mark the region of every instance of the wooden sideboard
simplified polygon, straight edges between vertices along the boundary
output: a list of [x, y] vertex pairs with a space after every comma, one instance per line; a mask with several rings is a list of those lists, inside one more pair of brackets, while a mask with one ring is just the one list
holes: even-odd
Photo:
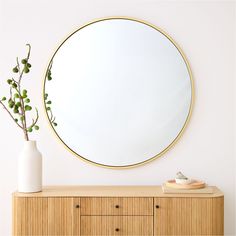
[[13, 235], [18, 236], [31, 236], [35, 235], [40, 236], [45, 235], [66, 236], [79, 235], [83, 236], [87, 235], [91, 236], [95, 235], [100, 236], [104, 235], [111, 236], [116, 235], [123, 236], [130, 235], [134, 236], [169, 235], [181, 235], [185, 236], [194, 235], [224, 235], [224, 197], [222, 192], [218, 188], [213, 187], [215, 193], [209, 194], [163, 194], [160, 186], [54, 186], [52, 187], [45, 187], [43, 192], [27, 194], [17, 192], [13, 193]]

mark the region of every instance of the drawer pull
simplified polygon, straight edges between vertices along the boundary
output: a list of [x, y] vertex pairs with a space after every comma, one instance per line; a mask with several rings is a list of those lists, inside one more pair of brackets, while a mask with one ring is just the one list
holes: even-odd
[[80, 208], [80, 205], [76, 205], [76, 208]]
[[115, 231], [118, 232], [119, 230], [119, 228], [116, 228]]
[[119, 208], [119, 205], [115, 205], [115, 208]]
[[156, 205], [156, 208], [160, 208], [159, 205]]

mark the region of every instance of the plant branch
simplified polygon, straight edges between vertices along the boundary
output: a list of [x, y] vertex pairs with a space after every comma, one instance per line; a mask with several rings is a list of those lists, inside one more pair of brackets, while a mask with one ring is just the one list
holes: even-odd
[[[36, 118], [32, 120], [32, 122], [31, 126], [27, 127], [27, 121], [26, 112], [31, 110], [33, 108], [27, 103], [30, 103], [30, 100], [27, 95], [27, 90], [25, 89], [21, 89], [21, 85], [22, 79], [25, 73], [29, 73], [31, 66], [32, 65], [28, 62], [29, 60], [31, 51], [31, 47], [30, 44], [25, 44], [28, 48], [27, 57], [26, 57], [20, 61], [18, 57], [16, 57], [16, 66], [12, 69], [14, 73], [17, 73], [17, 78], [8, 79], [7, 82], [8, 83], [10, 87], [8, 103], [9, 108], [13, 109], [12, 111], [7, 107], [3, 101], [7, 100], [8, 99], [4, 96], [0, 102], [2, 106], [7, 112], [17, 125], [17, 126], [23, 130], [25, 139], [29, 141], [28, 132], [32, 132], [32, 131], [33, 126], [37, 131], [40, 127], [35, 125], [37, 124], [39, 117], [37, 108], [36, 111]], [[14, 117], [14, 116], [13, 112], [17, 114], [20, 118], [21, 123], [18, 123], [18, 119]]]
[[49, 110], [50, 114], [50, 118], [49, 118], [52, 122], [53, 118], [53, 115], [51, 110]]
[[[19, 72], [19, 77], [18, 84], [20, 84], [24, 71], [25, 70], [21, 70], [18, 58], [18, 56], [16, 60], [17, 60], [17, 65]], [[31, 47], [30, 44], [26, 44], [26, 47], [27, 45], [29, 49], [28, 50], [27, 58], [26, 59], [27, 64], [30, 56], [31, 51]]]
[[12, 81], [16, 83], [17, 84], [19, 84], [18, 81], [17, 81], [13, 78], [12, 77]]
[[23, 127], [17, 123], [15, 119], [12, 115], [11, 112], [10, 112], [2, 101], [0, 101], [0, 103], [10, 116], [17, 125], [19, 127], [22, 129], [23, 129]]
[[35, 126], [38, 121], [39, 117], [37, 108], [35, 108], [36, 112], [36, 119], [34, 119], [36, 120], [32, 119], [32, 124], [28, 127], [27, 128], [27, 129], [34, 126], [34, 124]]
[[10, 87], [10, 97], [12, 100], [12, 87]]
[[[28, 142], [29, 138], [28, 137], [27, 126], [27, 122], [26, 118], [25, 109], [24, 101], [21, 94], [21, 80], [24, 72], [24, 68], [22, 71], [21, 69], [18, 57], [16, 58], [17, 64], [17, 65], [19, 73], [18, 86], [18, 92], [20, 96], [19, 98], [20, 100], [21, 105], [20, 107], [21, 109], [21, 113], [23, 117], [22, 122], [23, 130], [24, 132], [25, 138]], [[25, 45], [29, 47], [27, 56], [26, 60], [26, 62], [27, 64], [30, 56], [31, 48], [32, 47], [28, 44]]]

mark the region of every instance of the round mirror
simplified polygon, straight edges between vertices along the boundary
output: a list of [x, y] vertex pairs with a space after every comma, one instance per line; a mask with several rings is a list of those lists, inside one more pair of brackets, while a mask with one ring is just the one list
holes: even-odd
[[45, 106], [50, 123], [60, 140], [74, 153], [83, 159], [93, 163], [108, 167], [125, 167], [138, 165], [156, 158], [170, 148], [180, 135], [185, 127], [190, 115], [193, 94], [191, 73], [187, 62], [182, 52], [169, 36], [156, 27], [138, 20], [123, 18], [107, 18], [90, 23], [82, 27], [70, 35], [60, 46], [54, 54], [48, 67], [44, 85]]

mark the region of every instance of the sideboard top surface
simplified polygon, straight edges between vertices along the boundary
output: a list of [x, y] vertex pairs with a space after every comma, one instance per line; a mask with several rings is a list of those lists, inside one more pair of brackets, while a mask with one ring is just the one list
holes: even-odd
[[202, 193], [192, 193], [170, 194], [166, 194], [162, 192], [161, 186], [86, 186], [80, 185], [82, 186], [47, 186], [43, 187], [43, 191], [35, 193], [24, 193], [14, 192], [12, 196], [19, 197], [199, 197], [220, 197], [224, 196], [222, 192], [216, 187], [212, 186], [214, 192], [210, 194]]

